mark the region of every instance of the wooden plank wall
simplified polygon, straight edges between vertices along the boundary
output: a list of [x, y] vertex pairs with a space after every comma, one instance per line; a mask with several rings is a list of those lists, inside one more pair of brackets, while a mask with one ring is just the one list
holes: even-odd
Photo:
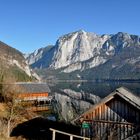
[[48, 93], [47, 92], [45, 93], [27, 93], [19, 94], [20, 99], [21, 98], [30, 97], [48, 97]]
[[49, 96], [50, 95], [46, 92], [47, 93], [25, 93], [19, 94], [18, 98], [21, 100], [26, 100], [26, 101], [30, 100], [28, 101], [32, 100], [36, 100], [40, 98], [45, 98], [45, 101], [47, 97], [49, 101], [48, 95]]
[[133, 107], [132, 105], [125, 101], [120, 99], [116, 99], [116, 98], [106, 104], [102, 104], [96, 108], [95, 108], [92, 110], [91, 110], [83, 115], [84, 119], [92, 119], [93, 121], [96, 120], [103, 120], [110, 121], [125, 122], [136, 123], [140, 123], [140, 110], [137, 110], [139, 109]]
[[94, 122], [92, 126], [93, 132], [94, 137], [99, 137], [101, 140], [106, 138], [107, 139], [113, 139], [111, 140], [117, 139], [119, 140], [124, 139], [134, 134], [135, 130], [135, 127], [133, 125], [129, 124], [119, 124], [104, 122], [100, 122], [96, 121], [98, 122]]
[[105, 134], [112, 135], [112, 136], [116, 134], [116, 135], [118, 139], [122, 139], [126, 138], [131, 135], [137, 132], [138, 129], [140, 129], [140, 111], [129, 103], [122, 99], [118, 97], [116, 97], [109, 102], [105, 104], [102, 104], [96, 108], [95, 108], [84, 114], [84, 119], [92, 120], [93, 121], [93, 125], [92, 126], [95, 134], [101, 137], [103, 137]]

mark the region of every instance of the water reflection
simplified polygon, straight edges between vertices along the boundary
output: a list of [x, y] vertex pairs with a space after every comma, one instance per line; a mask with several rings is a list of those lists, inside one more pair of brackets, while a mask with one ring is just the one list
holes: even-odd
[[106, 82], [102, 83], [86, 82], [78, 82], [80, 83], [74, 82], [58, 82], [60, 83], [50, 85], [51, 93], [53, 96], [54, 101], [52, 104], [54, 111], [58, 116], [59, 119], [64, 121], [69, 122], [81, 114], [86, 111], [90, 108], [95, 104], [99, 102], [101, 99], [105, 97], [112, 92], [117, 88], [122, 87], [122, 86], [127, 88], [137, 95], [140, 96], [140, 83], [120, 82]]
[[73, 82], [60, 82], [58, 83], [50, 86], [52, 93], [56, 92], [58, 93], [62, 93], [62, 88], [63, 90], [66, 89], [70, 89], [76, 92], [80, 92], [82, 91], [86, 93], [91, 93], [100, 97], [103, 98], [112, 92], [117, 88], [118, 88], [122, 86], [127, 88], [133, 92], [135, 94], [139, 96], [140, 96], [140, 82], [134, 83], [136, 82], [97, 82], [99, 83], [93, 82], [79, 82], [81, 83]]

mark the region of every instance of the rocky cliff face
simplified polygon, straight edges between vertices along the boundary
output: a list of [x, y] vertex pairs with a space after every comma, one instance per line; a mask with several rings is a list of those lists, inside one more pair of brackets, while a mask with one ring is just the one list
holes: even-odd
[[[34, 53], [29, 56], [28, 60], [33, 68], [42, 69], [46, 68], [50, 68], [54, 70], [59, 70], [62, 72], [67, 73], [71, 73], [77, 71], [81, 72], [85, 72], [89, 70], [97, 69], [101, 67], [102, 67], [103, 71], [102, 72], [108, 67], [109, 67], [109, 75], [112, 69], [114, 73], [114, 68], [117, 68], [117, 71], [121, 71], [122, 65], [125, 66], [124, 69], [127, 69], [127, 67], [131, 67], [132, 71], [139, 69], [140, 65], [139, 66], [140, 60], [139, 54], [140, 50], [140, 37], [138, 36], [120, 32], [116, 34], [112, 35], [104, 35], [100, 36], [96, 34], [92, 33], [89, 33], [82, 30], [68, 34], [65, 35], [59, 38], [54, 46], [47, 48], [38, 50], [38, 53]], [[132, 68], [135, 67], [134, 69]]]
[[[109, 37], [110, 36], [107, 36], [101, 37], [95, 34], [84, 32], [86, 31], [81, 30], [81, 31], [76, 32], [60, 37], [56, 44], [55, 50], [51, 65], [49, 66], [56, 69], [69, 66], [73, 64], [79, 63], [90, 59], [94, 57], [94, 62], [93, 62], [95, 66], [105, 62], [104, 58], [100, 58], [100, 61], [99, 58], [101, 48], [104, 43]], [[96, 61], [96, 65], [95, 63]]]
[[[46, 47], [45, 49], [43, 48], [38, 50], [33, 53], [27, 58], [29, 62], [33, 67], [42, 68], [51, 67], [49, 68], [57, 69], [70, 66], [72, 69], [68, 71], [73, 71], [79, 69], [81, 69], [81, 63], [88, 60], [90, 61], [88, 65], [90, 66], [88, 67], [93, 67], [103, 63], [107, 60], [101, 56], [100, 55], [101, 52], [99, 51], [102, 49], [102, 45], [104, 44], [106, 40], [110, 38], [110, 36], [108, 35], [99, 36], [95, 34], [86, 32], [82, 30], [75, 32], [63, 36], [58, 39], [55, 46], [46, 50]], [[93, 58], [92, 60], [90, 59]]]

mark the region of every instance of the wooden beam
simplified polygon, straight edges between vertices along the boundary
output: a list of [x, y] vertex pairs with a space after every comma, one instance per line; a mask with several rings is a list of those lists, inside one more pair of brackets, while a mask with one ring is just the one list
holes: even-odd
[[140, 126], [139, 124], [137, 124], [126, 122], [121, 122], [113, 121], [99, 120], [93, 120], [87, 119], [83, 119], [83, 121], [91, 122], [95, 123], [93, 122], [97, 123], [95, 122], [100, 123], [104, 123], [117, 124], [127, 125], [134, 126]]

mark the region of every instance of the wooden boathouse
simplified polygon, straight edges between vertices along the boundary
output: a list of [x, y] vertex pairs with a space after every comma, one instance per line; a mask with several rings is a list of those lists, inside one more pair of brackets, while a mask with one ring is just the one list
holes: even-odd
[[50, 90], [47, 84], [45, 83], [28, 83], [20, 82], [15, 84], [18, 85], [19, 88], [21, 89], [20, 92], [18, 96], [20, 101], [25, 102], [26, 102], [33, 105], [33, 107], [32, 105], [33, 110], [37, 111], [38, 109], [41, 110], [46, 110], [46, 109], [45, 105], [49, 105], [51, 102], [52, 98], [53, 97], [49, 95], [50, 91]]
[[[91, 125], [90, 132], [92, 132], [92, 137], [95, 138], [99, 138], [100, 140], [105, 139], [120, 140], [128, 138], [130, 136], [137, 135], [135, 134], [140, 133], [140, 97], [139, 97], [135, 95], [127, 89], [123, 87], [117, 89], [99, 102], [99, 103], [95, 105], [90, 109], [81, 115], [76, 120], [75, 118], [75, 123], [80, 123], [84, 122], [92, 124]], [[139, 136], [136, 140], [140, 139], [140, 137]]]

